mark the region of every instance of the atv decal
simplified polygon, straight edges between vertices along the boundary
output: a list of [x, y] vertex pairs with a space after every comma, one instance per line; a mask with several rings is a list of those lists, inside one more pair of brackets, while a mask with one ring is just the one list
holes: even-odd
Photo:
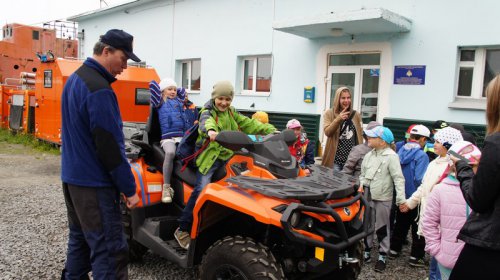
[[[130, 163], [131, 166], [134, 170], [137, 175], [139, 183], [140, 183], [141, 190], [142, 196], [141, 195], [143, 205], [149, 205], [150, 203], [150, 197], [149, 193], [146, 197], [145, 192], [145, 190], [143, 181], [142, 176], [140, 172], [140, 168], [139, 164], [135, 163]], [[145, 200], [145, 199], [147, 196], [147, 204]]]

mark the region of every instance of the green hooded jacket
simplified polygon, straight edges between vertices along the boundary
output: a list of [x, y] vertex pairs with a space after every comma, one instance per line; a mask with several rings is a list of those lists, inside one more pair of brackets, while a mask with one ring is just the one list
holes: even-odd
[[[212, 99], [206, 103], [200, 112], [199, 127], [199, 135], [197, 141], [197, 145], [198, 147], [202, 146], [204, 141], [208, 138], [208, 131], [213, 130], [217, 132], [228, 130], [235, 131], [239, 130], [247, 134], [257, 134], [266, 135], [275, 131], [276, 130], [274, 126], [270, 124], [264, 124], [254, 119], [251, 119], [237, 112], [234, 107], [230, 106], [229, 109], [223, 112], [218, 111]], [[196, 164], [198, 167], [201, 174], [205, 175], [217, 159], [223, 160], [225, 161], [232, 157], [233, 153], [234, 152], [219, 145], [216, 141], [211, 141], [205, 149], [200, 154], [196, 160]]]

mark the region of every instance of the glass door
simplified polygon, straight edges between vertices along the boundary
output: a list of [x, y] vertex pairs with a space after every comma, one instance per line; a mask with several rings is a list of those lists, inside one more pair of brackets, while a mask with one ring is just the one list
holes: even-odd
[[351, 97], [353, 105], [353, 108], [357, 108], [355, 102], [357, 96], [356, 91], [358, 88], [359, 80], [359, 76], [358, 74], [359, 70], [355, 69], [342, 69], [334, 69], [330, 75], [331, 79], [329, 85], [330, 89], [329, 108], [333, 108], [334, 98], [335, 100], [335, 94], [338, 88], [343, 87], [348, 87], [352, 95]]
[[352, 94], [352, 108], [361, 113], [364, 125], [373, 120], [377, 120], [378, 104], [379, 69], [378, 67], [370, 68], [371, 67], [349, 66], [330, 67], [329, 71], [330, 81], [328, 84], [329, 99], [327, 103], [332, 109], [336, 91], [340, 87], [345, 87], [349, 88]]
[[361, 85], [361, 93], [360, 110], [363, 122], [365, 125], [371, 121], [377, 121], [378, 103], [379, 74], [379, 68], [367, 68], [365, 69], [361, 69], [362, 74]]

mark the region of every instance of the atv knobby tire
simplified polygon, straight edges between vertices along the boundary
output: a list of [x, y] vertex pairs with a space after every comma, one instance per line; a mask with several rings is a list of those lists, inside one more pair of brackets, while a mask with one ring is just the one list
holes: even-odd
[[120, 203], [122, 218], [122, 222], [128, 246], [128, 256], [130, 262], [137, 262], [142, 261], [142, 257], [148, 250], [148, 248], [139, 243], [133, 239], [132, 219], [131, 218], [130, 211], [127, 207], [125, 202], [121, 199]]
[[207, 251], [204, 256], [200, 268], [200, 276], [202, 280], [225, 279], [244, 279], [249, 280], [264, 279], [277, 280], [284, 279], [284, 274], [280, 264], [276, 260], [267, 247], [259, 243], [255, 243], [251, 238], [244, 238], [239, 236], [233, 237], [229, 236], [215, 242]]

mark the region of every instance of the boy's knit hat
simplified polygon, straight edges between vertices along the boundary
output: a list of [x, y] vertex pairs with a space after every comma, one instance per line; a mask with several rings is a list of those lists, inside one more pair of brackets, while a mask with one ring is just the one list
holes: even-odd
[[469, 160], [468, 164], [476, 164], [480, 163], [478, 161], [481, 157], [481, 152], [478, 147], [467, 141], [458, 141], [450, 147], [449, 151], [450, 150], [455, 152]]
[[186, 92], [185, 88], [181, 87], [179, 88], [177, 88], [177, 95], [180, 100], [184, 101], [186, 98]]
[[382, 126], [378, 126], [372, 129], [364, 131], [367, 136], [369, 137], [376, 138], [380, 138], [386, 142], [386, 143], [391, 144], [393, 141], [394, 143], [394, 138], [393, 134], [389, 128]]
[[175, 81], [171, 78], [165, 78], [161, 80], [159, 84], [160, 88], [160, 91], [163, 92], [163, 90], [164, 90], [169, 87], [176, 87], [177, 89], [177, 85]]
[[463, 141], [463, 139], [462, 135], [460, 131], [454, 128], [450, 127], [445, 127], [445, 128], [438, 130], [434, 136], [434, 140], [437, 141], [443, 145], [446, 149], [450, 149], [450, 147], [454, 144], [459, 141]]
[[230, 97], [232, 100], [234, 96], [234, 88], [230, 81], [218, 81], [213, 87], [212, 95], [211, 95], [213, 100], [214, 99], [218, 97], [225, 96]]
[[257, 111], [252, 115], [252, 119], [256, 119], [262, 123], [266, 124], [270, 122], [269, 121], [268, 114], [265, 112], [261, 111]]

